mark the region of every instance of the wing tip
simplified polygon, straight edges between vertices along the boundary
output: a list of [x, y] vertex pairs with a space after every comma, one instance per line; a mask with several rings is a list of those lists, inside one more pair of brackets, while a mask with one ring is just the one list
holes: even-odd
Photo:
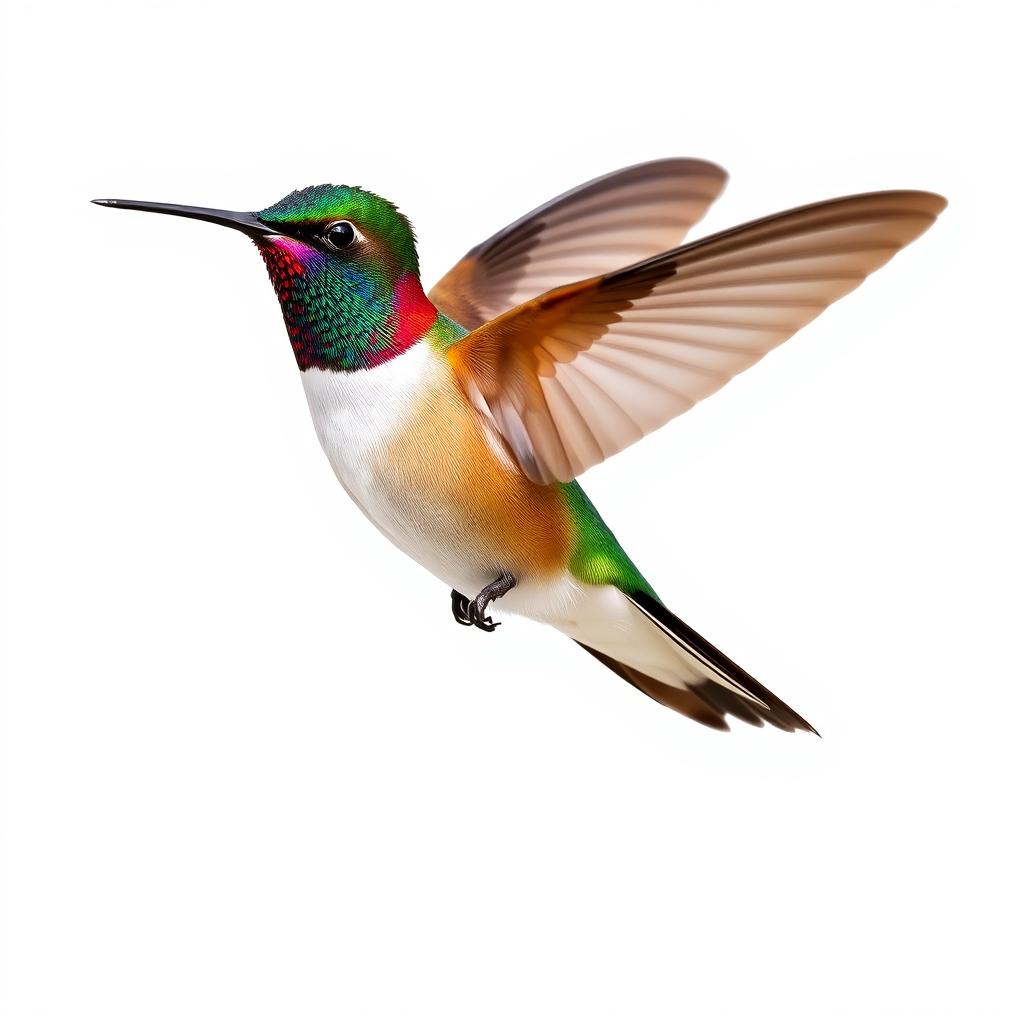
[[912, 189], [889, 189], [848, 195], [799, 208], [788, 213], [814, 209], [815, 205], [823, 207], [834, 204], [883, 201], [896, 208], [893, 212], [902, 212], [927, 216], [932, 222], [948, 207], [948, 199], [939, 193], [928, 190]]
[[720, 164], [703, 158], [683, 157], [669, 157], [662, 160], [651, 161], [651, 164], [661, 164], [673, 166], [676, 171], [688, 174], [702, 174], [719, 180], [723, 187], [729, 179], [729, 174]]

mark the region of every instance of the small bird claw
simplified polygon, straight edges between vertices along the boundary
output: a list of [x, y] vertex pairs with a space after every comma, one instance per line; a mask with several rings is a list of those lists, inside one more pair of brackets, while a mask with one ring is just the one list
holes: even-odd
[[451, 592], [451, 610], [456, 622], [461, 625], [468, 626], [473, 625], [473, 621], [469, 616], [469, 599], [454, 589]]
[[486, 615], [485, 610], [486, 605], [481, 605], [478, 598], [469, 604], [469, 613], [473, 625], [482, 630], [488, 632], [492, 632], [501, 624], [500, 621], [494, 621], [490, 616]]
[[486, 614], [487, 608], [492, 601], [506, 594], [515, 584], [515, 579], [511, 574], [503, 572], [499, 578], [487, 586], [472, 600], [456, 590], [451, 590], [451, 608], [453, 616], [458, 624], [466, 626], [474, 626], [486, 632], [492, 632], [502, 623], [494, 620]]

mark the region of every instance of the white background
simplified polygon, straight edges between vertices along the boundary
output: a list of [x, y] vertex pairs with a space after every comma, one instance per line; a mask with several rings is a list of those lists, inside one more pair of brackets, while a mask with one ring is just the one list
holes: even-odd
[[[1020, 1018], [1021, 422], [1019, 56], [1010, 3], [663, 5], [240, 3], [7, 3], [2, 228], [5, 420], [5, 997], [8, 1022], [196, 1022], [789, 1022], [1016, 1021]], [[952, 201], [936, 227], [856, 292], [712, 401], [586, 476], [586, 486], [627, 548], [675, 610], [816, 724], [824, 739], [747, 728], [713, 734], [647, 701], [552, 631], [511, 619], [492, 637], [454, 625], [445, 587], [387, 545], [347, 500], [318, 449], [272, 291], [256, 254], [242, 236], [207, 225], [97, 209], [94, 195], [254, 209], [322, 180], [364, 185], [398, 201], [418, 227], [426, 278], [433, 280], [470, 245], [554, 193], [618, 166], [667, 154], [713, 158], [733, 179], [699, 233], [831, 195], [898, 186], [937, 189]]]

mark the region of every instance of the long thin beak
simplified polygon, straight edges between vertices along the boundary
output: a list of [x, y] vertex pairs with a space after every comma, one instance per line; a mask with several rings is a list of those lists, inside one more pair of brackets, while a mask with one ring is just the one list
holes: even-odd
[[280, 231], [276, 230], [259, 220], [254, 214], [250, 213], [154, 202], [117, 199], [97, 199], [92, 202], [98, 205], [122, 209], [150, 212], [201, 220], [237, 229], [253, 237], [279, 235]]

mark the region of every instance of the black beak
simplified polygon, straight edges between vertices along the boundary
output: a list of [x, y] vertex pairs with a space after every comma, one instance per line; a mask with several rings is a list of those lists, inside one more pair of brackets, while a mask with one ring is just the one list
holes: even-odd
[[92, 202], [98, 205], [116, 208], [158, 213], [201, 220], [237, 229], [254, 238], [263, 236], [278, 235], [282, 233], [259, 220], [254, 214], [250, 213], [154, 202], [114, 199], [97, 199]]

